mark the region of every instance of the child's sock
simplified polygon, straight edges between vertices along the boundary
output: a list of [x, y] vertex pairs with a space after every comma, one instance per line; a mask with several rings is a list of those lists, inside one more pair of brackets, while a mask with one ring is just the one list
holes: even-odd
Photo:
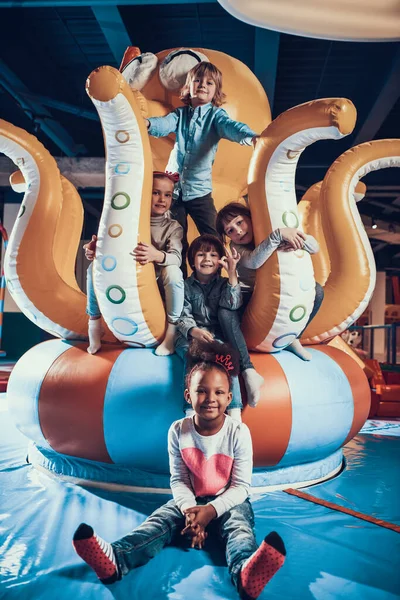
[[241, 569], [239, 576], [239, 591], [240, 597], [244, 600], [255, 600], [259, 596], [266, 585], [270, 580], [283, 565], [285, 560], [286, 552], [282, 538], [275, 532], [270, 532], [265, 538], [256, 551], [246, 560]]
[[173, 354], [175, 351], [175, 341], [176, 325], [168, 322], [166, 333], [163, 342], [155, 349], [155, 354], [159, 356], [165, 356]]
[[233, 419], [239, 422], [242, 422], [241, 413], [241, 409], [239, 408], [232, 408], [234, 409], [229, 409], [227, 410], [227, 414]]
[[300, 340], [296, 339], [289, 345], [284, 349], [291, 352], [300, 358], [305, 361], [309, 361], [313, 358], [312, 357], [311, 353], [304, 348], [301, 343]]
[[185, 417], [190, 417], [190, 418], [194, 416], [195, 414], [195, 413], [194, 409], [190, 408], [189, 408], [185, 410]]
[[257, 373], [257, 371], [253, 368], [248, 368], [243, 371], [242, 374], [246, 388], [248, 405], [252, 407], [256, 406], [260, 398], [261, 385], [262, 386], [264, 382], [263, 377]]
[[84, 523], [82, 523], [75, 532], [73, 539], [73, 546], [78, 555], [95, 571], [98, 578], [105, 584], [111, 584], [120, 579], [117, 562], [115, 556], [112, 546], [99, 536], [95, 534], [92, 527]]
[[101, 338], [103, 333], [102, 328], [102, 323], [100, 318], [98, 319], [89, 319], [88, 328], [89, 346], [86, 351], [90, 354], [95, 354], [101, 347]]

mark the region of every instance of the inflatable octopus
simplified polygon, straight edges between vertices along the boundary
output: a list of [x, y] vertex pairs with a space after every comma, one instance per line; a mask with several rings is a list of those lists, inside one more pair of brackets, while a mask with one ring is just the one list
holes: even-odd
[[[370, 391], [361, 364], [338, 336], [364, 311], [374, 289], [375, 271], [373, 255], [356, 206], [359, 179], [372, 170], [400, 164], [400, 141], [383, 140], [354, 147], [335, 161], [322, 181], [311, 188], [297, 208], [294, 175], [300, 155], [307, 146], [322, 139], [338, 140], [352, 132], [357, 114], [351, 101], [338, 98], [317, 100], [289, 109], [272, 122], [267, 96], [253, 73], [241, 62], [215, 50], [182, 48], [153, 54], [132, 49], [120, 72], [107, 66], [96, 69], [87, 79], [87, 91], [98, 112], [104, 135], [106, 158], [106, 185], [94, 267], [94, 285], [107, 329], [102, 351], [93, 357], [86, 352], [87, 317], [85, 313], [86, 298], [75, 281], [74, 266], [82, 225], [83, 207], [76, 189], [59, 172], [55, 161], [36, 138], [6, 122], [0, 120], [0, 151], [9, 156], [20, 169], [11, 178], [11, 184], [26, 191], [10, 240], [5, 261], [8, 290], [26, 317], [57, 338], [32, 348], [17, 363], [9, 380], [8, 397], [18, 428], [34, 442], [28, 456], [36, 467], [74, 481], [164, 492], [168, 489], [167, 431], [172, 421], [181, 418], [183, 367], [178, 356], [157, 357], [153, 350], [162, 338], [166, 326], [165, 311], [156, 282], [153, 264], [142, 266], [132, 260], [131, 252], [138, 241], [149, 242], [152, 169], [163, 170], [173, 145], [173, 138], [149, 139], [143, 117], [165, 115], [180, 104], [179, 91], [189, 69], [202, 59], [211, 61], [223, 72], [228, 114], [262, 133], [254, 151], [222, 140], [219, 146], [213, 171], [214, 197], [218, 208], [247, 194], [257, 244], [279, 226], [302, 227], [320, 241], [321, 252], [312, 258], [305, 251], [277, 252], [258, 270], [255, 291], [243, 319], [243, 331], [255, 366], [265, 379], [261, 401], [255, 409], [244, 407], [243, 418], [250, 428], [254, 445], [254, 490], [309, 484], [339, 472], [342, 462], [342, 446], [358, 432], [369, 413]], [[312, 359], [307, 364], [283, 349], [301, 333], [313, 306], [316, 280], [325, 285], [324, 304], [302, 337], [311, 347]]]

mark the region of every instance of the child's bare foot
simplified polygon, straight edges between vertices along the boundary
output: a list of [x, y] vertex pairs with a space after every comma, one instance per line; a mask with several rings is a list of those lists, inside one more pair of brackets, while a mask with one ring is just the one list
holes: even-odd
[[289, 345], [284, 349], [290, 352], [291, 352], [300, 358], [305, 361], [309, 361], [313, 358], [312, 357], [311, 353], [304, 348], [301, 343], [300, 340], [296, 339]]
[[239, 422], [242, 422], [241, 414], [241, 410], [242, 409], [238, 408], [227, 409], [227, 414], [233, 419]]
[[90, 354], [94, 354], [101, 349], [101, 338], [103, 334], [102, 324], [100, 318], [96, 319], [90, 319], [89, 321], [88, 328], [89, 346], [86, 351]]
[[159, 356], [167, 356], [173, 354], [175, 351], [175, 341], [176, 325], [172, 324], [173, 323], [168, 323], [168, 324], [164, 340], [155, 350], [155, 354]]
[[246, 388], [248, 405], [255, 408], [259, 401], [261, 388], [264, 382], [263, 377], [257, 373], [257, 371], [253, 368], [248, 368], [243, 371], [242, 374]]

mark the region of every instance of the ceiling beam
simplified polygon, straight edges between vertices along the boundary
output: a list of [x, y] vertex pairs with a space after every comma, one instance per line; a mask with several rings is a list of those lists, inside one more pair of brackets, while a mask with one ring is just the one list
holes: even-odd
[[93, 4], [91, 8], [94, 15], [102, 31], [118, 65], [119, 65], [127, 47], [131, 45], [131, 41], [117, 6], [113, 5], [103, 6]]
[[188, 4], [217, 3], [217, 0], [1, 0], [0, 4], [0, 8], [42, 8], [46, 7], [50, 8], [65, 7], [76, 7], [87, 6], [91, 7], [98, 6], [98, 7], [143, 5]]
[[[75, 187], [80, 189], [89, 188], [104, 188], [105, 184], [105, 159], [101, 157], [78, 157], [74, 158], [62, 157], [54, 157], [56, 161], [61, 174], [65, 176]], [[10, 175], [18, 169], [11, 160], [7, 157], [0, 156], [0, 188], [3, 187], [9, 188], [10, 185], [9, 180]]]
[[93, 216], [98, 219], [101, 217], [101, 211], [92, 206], [89, 201], [88, 201], [83, 198], [81, 198], [85, 211]]
[[65, 155], [71, 157], [86, 153], [86, 148], [82, 145], [77, 145], [69, 134], [60, 123], [58, 123], [47, 109], [38, 102], [27, 98], [23, 94], [29, 94], [29, 90], [26, 86], [12, 70], [0, 58], [0, 84], [16, 101], [29, 118], [40, 126], [40, 130], [52, 140]]
[[373, 253], [376, 254], [388, 245], [388, 242], [380, 242], [382, 243], [378, 243], [377, 245], [373, 247]]
[[384, 202], [380, 202], [379, 200], [371, 200], [367, 195], [364, 200], [370, 205], [376, 206], [384, 210], [385, 211], [396, 212], [400, 212], [400, 207], [398, 206], [393, 206], [392, 204], [388, 204]]
[[279, 51], [280, 37], [280, 33], [263, 28], [255, 27], [254, 52], [254, 73], [263, 86], [268, 98], [272, 114], [274, 104], [275, 88]]
[[353, 146], [369, 141], [373, 140], [387, 117], [400, 96], [400, 48], [398, 48], [394, 57], [385, 82], [376, 100], [358, 133], [353, 143]]
[[31, 93], [32, 92], [20, 92], [21, 95], [30, 100], [35, 101], [40, 104], [52, 108], [54, 108], [60, 111], [68, 113], [73, 115], [91, 120], [99, 121], [99, 117], [96, 111], [83, 108], [55, 99]]

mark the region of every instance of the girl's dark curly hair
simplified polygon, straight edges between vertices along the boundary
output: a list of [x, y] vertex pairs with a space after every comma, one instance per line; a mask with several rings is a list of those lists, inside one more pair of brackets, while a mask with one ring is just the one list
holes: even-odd
[[230, 391], [232, 387], [232, 377], [238, 375], [239, 371], [239, 363], [238, 356], [235, 350], [228, 344], [215, 340], [211, 342], [203, 342], [199, 340], [192, 340], [187, 355], [187, 371], [185, 381], [185, 388], [188, 389], [190, 388], [191, 379], [197, 371], [207, 371], [212, 369], [216, 369], [223, 373], [228, 377]]

